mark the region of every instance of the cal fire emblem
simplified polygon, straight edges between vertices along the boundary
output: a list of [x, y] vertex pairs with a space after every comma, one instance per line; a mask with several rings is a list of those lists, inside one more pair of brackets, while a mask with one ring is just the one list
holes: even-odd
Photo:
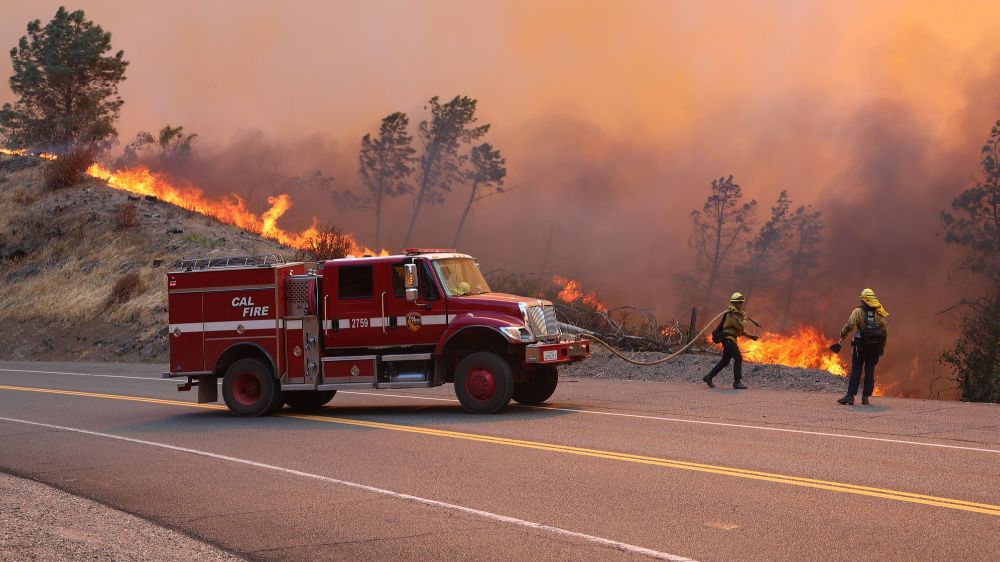
[[413, 332], [417, 332], [421, 328], [422, 324], [422, 320], [421, 315], [417, 312], [409, 312], [406, 317], [406, 323], [409, 330]]

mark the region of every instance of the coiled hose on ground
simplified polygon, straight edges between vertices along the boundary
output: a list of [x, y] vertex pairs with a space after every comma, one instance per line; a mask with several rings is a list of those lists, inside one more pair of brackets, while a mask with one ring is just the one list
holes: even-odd
[[677, 351], [663, 358], [651, 361], [643, 361], [632, 359], [623, 354], [608, 343], [599, 338], [595, 333], [570, 324], [560, 323], [565, 330], [586, 335], [588, 339], [599, 343], [608, 349], [611, 353], [625, 361], [632, 364], [645, 366], [661, 364], [671, 360], [684, 352], [703, 337], [727, 311], [722, 311], [710, 320], [707, 324], [695, 337], [689, 338], [689, 341]]

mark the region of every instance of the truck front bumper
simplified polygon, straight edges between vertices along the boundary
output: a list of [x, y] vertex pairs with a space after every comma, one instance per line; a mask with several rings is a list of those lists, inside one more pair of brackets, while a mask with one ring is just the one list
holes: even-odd
[[590, 341], [585, 339], [569, 341], [563, 341], [552, 343], [539, 343], [527, 345], [525, 353], [525, 363], [536, 365], [559, 364], [580, 361], [590, 356]]

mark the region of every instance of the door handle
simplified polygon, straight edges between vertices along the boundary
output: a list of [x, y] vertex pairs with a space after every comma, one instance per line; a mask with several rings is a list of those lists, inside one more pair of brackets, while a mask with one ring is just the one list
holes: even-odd
[[384, 290], [381, 294], [381, 304], [382, 326], [383, 335], [387, 334], [387, 319], [385, 311], [385, 299], [386, 293]]

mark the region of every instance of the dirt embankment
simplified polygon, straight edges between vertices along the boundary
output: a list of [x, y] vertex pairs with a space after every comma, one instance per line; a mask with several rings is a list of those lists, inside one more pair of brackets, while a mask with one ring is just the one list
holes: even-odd
[[34, 157], [0, 157], [0, 358], [42, 360], [167, 361], [166, 273], [176, 259], [187, 257], [280, 253], [289, 257], [293, 251], [277, 243], [160, 201], [141, 198], [110, 188], [97, 179], [89, 179], [72, 188], [53, 190], [45, 188], [43, 174], [48, 162]]

